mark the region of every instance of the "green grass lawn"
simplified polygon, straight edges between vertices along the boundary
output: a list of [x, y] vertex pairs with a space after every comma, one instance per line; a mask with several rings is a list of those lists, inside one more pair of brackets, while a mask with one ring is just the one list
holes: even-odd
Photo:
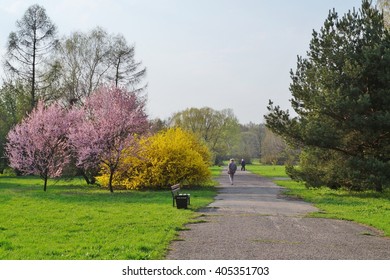
[[[35, 259], [67, 259], [71, 260], [108, 259], [114, 260], [131, 259], [164, 259], [169, 243], [177, 237], [178, 231], [185, 229], [185, 224], [195, 221], [199, 214], [195, 211], [211, 202], [216, 193], [213, 187], [196, 188], [188, 190], [191, 195], [191, 206], [186, 210], [172, 207], [171, 191], [117, 191], [111, 194], [108, 190], [87, 186], [81, 178], [67, 181], [49, 181], [48, 191], [43, 193], [42, 180], [35, 177], [0, 177], [0, 260]], [[286, 187], [289, 195], [300, 197], [315, 204], [321, 211], [312, 215], [318, 217], [345, 219], [373, 226], [383, 231], [385, 235], [390, 236], [390, 191], [380, 194], [371, 192], [355, 193], [340, 190], [336, 191], [323, 188], [314, 190], [306, 189], [303, 184], [288, 180], [277, 180], [277, 184]], [[246, 166], [248, 170], [263, 176], [277, 178], [286, 177], [283, 166], [263, 166], [254, 164]], [[215, 167], [211, 169], [214, 176], [218, 176], [222, 169]]]
[[213, 178], [215, 178], [219, 176], [220, 175], [223, 168], [224, 167], [218, 166], [213, 166], [209, 168], [211, 172]]
[[264, 177], [275, 178], [284, 177], [288, 177], [285, 172], [285, 167], [280, 165], [268, 165], [254, 164], [250, 164], [246, 166], [246, 170], [256, 174], [258, 174]]
[[[298, 197], [312, 203], [321, 210], [320, 212], [310, 214], [310, 216], [316, 217], [342, 219], [356, 222], [374, 227], [384, 232], [384, 235], [390, 236], [390, 189], [383, 193], [369, 192], [350, 192], [346, 190], [333, 190], [326, 188], [312, 189], [308, 189], [301, 183], [289, 180], [275, 180], [276, 184], [287, 188], [286, 194]], [[254, 173], [267, 177], [281, 178], [286, 176], [284, 166], [266, 166], [258, 164], [248, 165], [248, 170]]]
[[[42, 180], [35, 177], [0, 177], [0, 259], [7, 260], [32, 259], [36, 260], [59, 259], [77, 260], [102, 259], [118, 260], [129, 259], [163, 259], [165, 255], [169, 244], [185, 226], [199, 215], [196, 210], [212, 202], [216, 192], [213, 187], [206, 187], [187, 190], [191, 195], [191, 206], [186, 210], [172, 207], [172, 199], [170, 191], [117, 191], [112, 194], [107, 190], [88, 186], [80, 179], [75, 179], [68, 181], [49, 181], [47, 192], [43, 192]], [[218, 175], [218, 169], [213, 172]]]

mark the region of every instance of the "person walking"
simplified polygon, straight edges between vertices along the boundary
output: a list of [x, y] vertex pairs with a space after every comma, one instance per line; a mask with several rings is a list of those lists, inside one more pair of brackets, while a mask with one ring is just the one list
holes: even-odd
[[245, 170], [246, 163], [244, 159], [242, 159], [241, 162], [241, 171], [245, 171], [246, 169]]
[[234, 183], [234, 175], [237, 169], [237, 165], [235, 164], [234, 159], [231, 159], [229, 164], [228, 166], [228, 170], [229, 178], [232, 186]]

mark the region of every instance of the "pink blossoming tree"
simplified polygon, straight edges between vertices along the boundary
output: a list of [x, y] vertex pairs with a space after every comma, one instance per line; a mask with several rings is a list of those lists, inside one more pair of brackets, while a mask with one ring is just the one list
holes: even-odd
[[7, 136], [6, 152], [10, 162], [10, 166], [25, 174], [32, 174], [39, 175], [44, 181], [44, 192], [47, 188], [47, 181], [48, 177], [57, 177], [61, 176], [64, 166], [69, 162], [69, 152], [67, 138], [68, 124], [66, 111], [56, 104], [45, 107], [41, 100], [35, 109], [19, 124], [12, 129]]
[[129, 147], [135, 145], [135, 136], [139, 135], [145, 132], [148, 127], [147, 116], [145, 113], [145, 100], [138, 98], [136, 94], [114, 86], [112, 87], [102, 87], [95, 92], [86, 100], [85, 105], [81, 108], [73, 109], [70, 113], [73, 124], [69, 130], [69, 140], [75, 152], [77, 160], [77, 166], [86, 170], [100, 166], [107, 169], [110, 175], [108, 186], [113, 193], [112, 180], [114, 174], [121, 162], [124, 150]]

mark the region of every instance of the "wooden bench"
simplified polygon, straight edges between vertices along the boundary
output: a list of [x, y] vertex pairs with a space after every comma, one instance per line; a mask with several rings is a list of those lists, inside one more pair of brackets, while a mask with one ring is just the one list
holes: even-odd
[[188, 202], [188, 205], [190, 205], [190, 194], [188, 194], [180, 193], [180, 189], [181, 185], [180, 184], [176, 184], [172, 186], [171, 185], [171, 190], [173, 202], [173, 208], [175, 205], [176, 197], [186, 197]]

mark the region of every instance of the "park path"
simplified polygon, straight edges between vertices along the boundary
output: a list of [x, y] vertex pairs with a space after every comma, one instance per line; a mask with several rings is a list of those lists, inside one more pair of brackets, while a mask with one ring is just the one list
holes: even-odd
[[231, 186], [225, 171], [219, 178], [218, 194], [215, 201], [200, 211], [202, 215], [199, 219], [205, 222], [186, 225], [190, 229], [179, 233], [178, 241], [172, 242], [166, 259], [181, 260], [233, 260], [240, 259], [285, 260], [312, 259], [316, 260], [361, 259], [367, 260], [390, 259], [390, 238], [383, 237], [377, 230], [351, 222], [338, 220], [306, 217], [307, 213], [319, 210], [310, 204], [302, 201], [290, 199], [280, 194], [283, 189], [276, 185], [270, 180], [245, 171], [237, 171], [235, 178], [235, 184]]

